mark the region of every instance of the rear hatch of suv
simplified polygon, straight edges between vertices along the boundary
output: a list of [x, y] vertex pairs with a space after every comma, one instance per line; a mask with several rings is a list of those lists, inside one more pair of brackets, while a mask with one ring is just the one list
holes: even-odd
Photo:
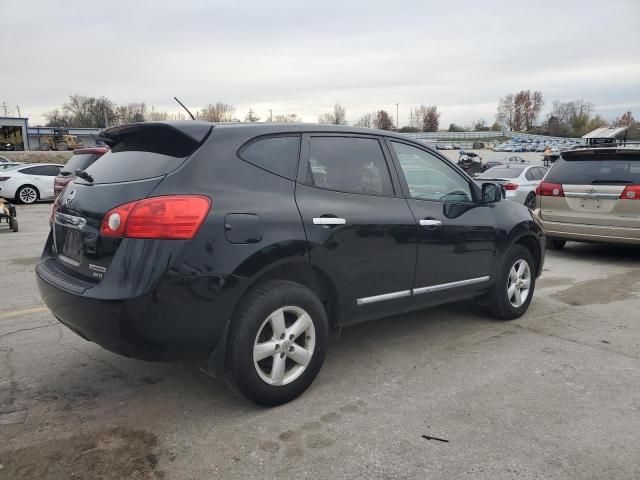
[[[106, 273], [116, 253], [123, 243], [132, 240], [121, 230], [127, 219], [127, 215], [132, 218], [135, 205], [143, 201], [148, 202], [146, 220], [153, 219], [154, 209], [163, 208], [166, 214], [167, 205], [159, 205], [167, 196], [155, 201], [147, 198], [167, 174], [180, 167], [198, 148], [207, 138], [212, 128], [211, 124], [200, 122], [174, 124], [168, 123], [142, 123], [111, 128], [101, 134], [102, 140], [111, 147], [111, 151], [100, 157], [67, 187], [58, 198], [52, 207], [52, 234], [47, 245], [49, 257], [46, 261], [46, 268], [57, 278], [79, 285], [85, 289], [100, 281]], [[133, 238], [159, 238], [139, 231], [154, 226], [138, 224], [138, 235]], [[180, 199], [167, 207], [174, 212], [184, 206]], [[132, 247], [138, 255], [148, 255], [147, 250], [139, 245]]]
[[627, 148], [600, 148], [587, 150], [576, 150], [563, 152], [561, 157], [553, 166], [537, 189], [541, 219], [548, 221], [575, 224], [632, 228], [640, 228], [640, 150]]

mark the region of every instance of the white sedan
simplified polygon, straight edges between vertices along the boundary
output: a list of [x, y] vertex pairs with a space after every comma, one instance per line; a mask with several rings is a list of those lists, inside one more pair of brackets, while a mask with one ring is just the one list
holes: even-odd
[[40, 163], [17, 166], [0, 171], [0, 196], [9, 199], [14, 199], [22, 203], [31, 204], [39, 200], [46, 200], [54, 198], [54, 180], [64, 166], [58, 164]]

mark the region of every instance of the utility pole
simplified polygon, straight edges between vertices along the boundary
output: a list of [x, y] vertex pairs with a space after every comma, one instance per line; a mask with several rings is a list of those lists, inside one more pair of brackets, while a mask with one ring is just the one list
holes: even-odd
[[399, 103], [396, 103], [396, 110], [397, 108], [396, 115], [396, 129], [399, 130]]
[[7, 117], [8, 115], [7, 110], [7, 106], [6, 102], [3, 101], [2, 105], [0, 105], [4, 110], [4, 116]]
[[269, 109], [270, 115], [270, 121], [272, 124], [273, 120], [272, 109]]
[[18, 113], [18, 117], [21, 118], [21, 115], [20, 108], [17, 104], [16, 107]]

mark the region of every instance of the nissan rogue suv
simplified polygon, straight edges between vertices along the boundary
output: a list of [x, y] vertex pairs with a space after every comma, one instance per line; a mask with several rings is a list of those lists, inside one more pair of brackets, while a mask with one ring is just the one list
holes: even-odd
[[52, 228], [36, 270], [41, 297], [57, 319], [81, 336], [119, 354], [149, 360], [187, 359], [202, 362], [210, 372], [223, 374], [229, 385], [259, 405], [278, 405], [299, 396], [317, 376], [327, 351], [330, 329], [454, 301], [476, 298], [494, 317], [507, 320], [523, 315], [531, 302], [537, 277], [542, 271], [545, 250], [543, 229], [525, 206], [503, 200], [503, 190], [493, 182], [480, 185], [438, 153], [403, 136], [377, 130], [318, 125], [284, 124], [219, 125], [201, 122], [159, 122], [119, 126], [105, 130], [100, 137], [111, 148], [62, 191], [52, 210]]
[[538, 206], [536, 212], [547, 234], [548, 246], [553, 249], [563, 248], [567, 240], [583, 242], [602, 242], [635, 245], [640, 245], [640, 148], [622, 147], [586, 148], [564, 151], [547, 174], [537, 190]]

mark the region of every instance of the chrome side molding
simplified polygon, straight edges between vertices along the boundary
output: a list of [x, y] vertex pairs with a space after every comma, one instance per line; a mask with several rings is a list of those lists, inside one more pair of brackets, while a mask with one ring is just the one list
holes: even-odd
[[382, 301], [411, 296], [411, 290], [405, 290], [403, 291], [393, 292], [374, 296], [357, 299], [357, 304], [362, 305]]
[[488, 275], [483, 277], [480, 277], [453, 282], [418, 288], [413, 290], [413, 294], [416, 295], [426, 293], [430, 293], [438, 291], [470, 285], [479, 283], [483, 283], [491, 279]]
[[374, 296], [361, 298], [357, 299], [357, 304], [361, 305], [400, 298], [427, 293], [430, 293], [455, 288], [486, 282], [490, 280], [490, 276], [483, 276], [464, 280], [441, 284], [414, 289], [388, 293]]

